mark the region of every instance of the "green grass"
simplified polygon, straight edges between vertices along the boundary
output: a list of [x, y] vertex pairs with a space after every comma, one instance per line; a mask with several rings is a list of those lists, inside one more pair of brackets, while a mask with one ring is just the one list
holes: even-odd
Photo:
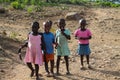
[[106, 2], [108, 1], [102, 2], [98, 1], [97, 3], [96, 1], [96, 5], [102, 7], [120, 7], [120, 4], [115, 4], [111, 2]]
[[[37, 7], [36, 11], [43, 11], [41, 9], [43, 8], [41, 7], [48, 6], [61, 6], [58, 4], [71, 4], [78, 5], [87, 6], [85, 5], [89, 6], [87, 5], [91, 6], [106, 7], [120, 7], [120, 4], [115, 4], [111, 2], [109, 2], [106, 0], [103, 1], [99, 0], [98, 0], [94, 2], [89, 1], [91, 0], [50, 0], [50, 2], [48, 3], [44, 1], [46, 0], [0, 0], [0, 3], [3, 4], [12, 6], [14, 9], [24, 9], [28, 6], [34, 5], [35, 7], [36, 9]], [[32, 11], [30, 9], [29, 8], [28, 12]], [[92, 3], [93, 5], [90, 4]]]

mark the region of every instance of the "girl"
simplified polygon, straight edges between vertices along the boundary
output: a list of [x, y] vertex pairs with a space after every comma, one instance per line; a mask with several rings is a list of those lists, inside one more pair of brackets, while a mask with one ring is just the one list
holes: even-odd
[[[53, 44], [55, 44], [55, 38], [54, 34], [50, 32], [51, 25], [49, 21], [45, 22], [44, 22], [43, 26], [44, 24], [44, 33], [43, 34], [44, 40], [46, 47], [46, 52], [44, 54], [45, 68], [45, 69], [47, 73], [48, 78], [50, 75], [51, 77], [50, 73], [51, 73], [53, 77], [54, 75], [54, 69], [53, 71], [54, 65], [54, 48]], [[48, 62], [50, 61], [51, 68], [49, 72], [48, 66]]]
[[81, 69], [86, 69], [84, 68], [83, 59], [84, 55], [85, 55], [87, 60], [88, 68], [91, 68], [89, 64], [89, 56], [91, 52], [89, 46], [89, 39], [91, 39], [91, 34], [90, 30], [85, 28], [85, 27], [87, 24], [86, 25], [86, 20], [85, 19], [81, 19], [79, 22], [79, 26], [80, 25], [78, 29], [76, 30], [74, 34], [75, 34], [75, 38], [78, 39], [78, 44], [79, 42], [78, 49], [78, 54], [80, 55], [81, 59], [81, 67], [82, 65]]
[[[32, 32], [29, 33], [28, 37], [28, 41], [23, 45], [22, 45], [18, 51], [20, 59], [22, 59], [21, 56], [21, 49], [25, 47], [27, 47], [26, 53], [24, 61], [27, 65], [28, 67], [31, 71], [30, 77], [31, 75], [31, 78], [34, 74], [34, 71], [37, 79], [39, 78], [38, 74], [39, 70], [39, 65], [42, 65], [43, 63], [42, 52], [42, 48], [43, 46], [41, 45], [44, 45], [43, 42], [44, 44], [43, 40], [42, 33], [39, 33], [38, 31], [39, 27], [39, 23], [37, 22], [33, 22], [32, 27]], [[33, 68], [32, 63], [34, 64], [35, 68], [36, 69]]]
[[72, 39], [71, 38], [70, 36], [70, 32], [67, 28], [66, 30], [65, 27], [66, 24], [64, 19], [60, 19], [58, 22], [58, 28], [59, 28], [56, 32], [56, 43], [59, 45], [56, 46], [57, 50], [57, 63], [56, 61], [57, 69], [57, 73], [59, 76], [59, 70], [60, 60], [61, 56], [65, 56], [64, 57], [66, 64], [67, 73], [65, 74], [70, 74], [69, 69], [69, 64], [68, 57], [70, 54], [70, 52], [68, 46], [68, 40]]

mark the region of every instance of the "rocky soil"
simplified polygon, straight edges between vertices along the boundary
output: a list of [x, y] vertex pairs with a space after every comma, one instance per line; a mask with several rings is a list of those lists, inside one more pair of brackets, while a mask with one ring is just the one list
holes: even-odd
[[[120, 18], [119, 13], [120, 15], [120, 9], [112, 8], [91, 8], [79, 6], [67, 6], [67, 9], [63, 10], [57, 7], [45, 8], [43, 12], [39, 12], [33, 13], [30, 14], [25, 11], [17, 10], [9, 10], [8, 12], [4, 14], [0, 14], [0, 80], [35, 80], [35, 77], [31, 78], [29, 76], [30, 72], [26, 65], [21, 61], [18, 59], [18, 55], [17, 52], [18, 48], [26, 39], [28, 32], [30, 31], [31, 23], [36, 20], [40, 23], [41, 29], [40, 27], [40, 31], [43, 31], [42, 27], [42, 23], [48, 19], [52, 20], [55, 23], [58, 19], [63, 18], [64, 18], [67, 13], [72, 12], [74, 12], [83, 13], [79, 16], [85, 17], [88, 23], [87, 27], [92, 31], [92, 38], [90, 41], [90, 45], [92, 52], [90, 58], [90, 63], [93, 68], [94, 69], [88, 69], [86, 64], [86, 60], [84, 60], [86, 68], [85, 70], [80, 70], [80, 59], [78, 55], [76, 53], [77, 45], [78, 45], [76, 40], [74, 38], [74, 34], [73, 36], [74, 30], [78, 28], [78, 20], [66, 20], [67, 25], [65, 26], [71, 30], [71, 35], [72, 39], [69, 42], [69, 46], [71, 51], [71, 55], [69, 59], [70, 61], [70, 69], [71, 75], [65, 75], [66, 71], [65, 66], [64, 59], [61, 60], [60, 71], [61, 75], [60, 76], [50, 77], [46, 77], [45, 74], [44, 66], [40, 66], [39, 75], [40, 73], [40, 79], [43, 80], [54, 80], [52, 79], [59, 80], [120, 80]], [[53, 24], [53, 27], [57, 28], [57, 24]], [[23, 52], [23, 58], [25, 53], [25, 48], [22, 52]], [[55, 67], [55, 71], [56, 73], [56, 69]]]

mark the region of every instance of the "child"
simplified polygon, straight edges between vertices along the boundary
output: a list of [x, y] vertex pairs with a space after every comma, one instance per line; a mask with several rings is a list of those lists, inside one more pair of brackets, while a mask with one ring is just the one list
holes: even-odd
[[64, 19], [60, 19], [58, 22], [58, 28], [59, 28], [56, 32], [56, 43], [59, 45], [56, 46], [57, 50], [56, 53], [57, 51], [57, 63], [56, 61], [57, 69], [57, 75], [61, 74], [59, 72], [59, 68], [61, 56], [65, 56], [64, 57], [66, 63], [66, 67], [67, 73], [65, 74], [69, 75], [70, 74], [69, 69], [69, 62], [68, 57], [70, 54], [70, 52], [68, 46], [68, 40], [72, 39], [71, 38], [70, 36], [70, 32], [67, 28], [66, 30], [65, 27], [66, 24]]
[[[42, 33], [39, 33], [38, 31], [39, 27], [39, 23], [37, 22], [33, 22], [32, 27], [32, 32], [29, 33], [28, 37], [28, 41], [23, 45], [22, 45], [18, 51], [20, 59], [22, 60], [21, 55], [21, 49], [25, 47], [27, 47], [26, 53], [24, 61], [27, 65], [28, 67], [31, 71], [30, 77], [31, 75], [31, 78], [34, 74], [35, 71], [36, 75], [37, 80], [39, 78], [38, 74], [39, 70], [39, 65], [42, 65], [43, 63], [42, 53], [42, 49], [41, 48], [43, 44], [44, 46], [43, 41]], [[36, 69], [33, 68], [32, 63], [34, 64], [35, 68]]]
[[83, 57], [86, 56], [88, 67], [89, 68], [91, 68], [89, 64], [89, 56], [91, 52], [89, 46], [89, 39], [91, 39], [91, 34], [90, 30], [85, 28], [85, 27], [87, 24], [85, 19], [81, 19], [79, 22], [80, 27], [76, 30], [74, 34], [75, 34], [75, 38], [78, 39], [79, 44], [78, 47], [78, 54], [80, 55], [81, 59], [81, 67], [82, 65], [81, 69], [85, 69], [84, 66], [83, 61]]
[[[45, 63], [45, 69], [47, 73], [48, 78], [50, 76], [52, 76], [50, 75], [54, 76], [54, 69], [53, 71], [54, 67], [54, 48], [53, 44], [55, 44], [55, 39], [54, 34], [50, 32], [50, 27], [51, 29], [49, 21], [46, 22], [44, 22], [44, 30], [45, 32], [43, 34], [44, 40], [46, 47], [46, 52], [44, 53], [44, 57], [45, 61], [44, 59]], [[48, 62], [50, 61], [51, 68], [49, 72], [48, 66]], [[50, 74], [51, 71], [51, 75]]]

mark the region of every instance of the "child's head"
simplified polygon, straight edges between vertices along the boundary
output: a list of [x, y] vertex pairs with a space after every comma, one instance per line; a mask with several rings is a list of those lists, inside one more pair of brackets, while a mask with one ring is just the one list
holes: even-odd
[[50, 25], [51, 28], [52, 26], [52, 21], [51, 20], [48, 21]]
[[47, 21], [43, 23], [44, 31], [48, 33], [49, 32], [51, 27], [50, 28], [50, 24], [49, 21]]
[[85, 28], [85, 27], [87, 24], [85, 19], [80, 19], [79, 22], [80, 28]]
[[60, 29], [64, 29], [66, 24], [65, 21], [65, 19], [59, 19], [58, 22], [58, 26]]
[[32, 29], [33, 33], [37, 33], [39, 28], [39, 23], [35, 21], [35, 22], [32, 23]]

